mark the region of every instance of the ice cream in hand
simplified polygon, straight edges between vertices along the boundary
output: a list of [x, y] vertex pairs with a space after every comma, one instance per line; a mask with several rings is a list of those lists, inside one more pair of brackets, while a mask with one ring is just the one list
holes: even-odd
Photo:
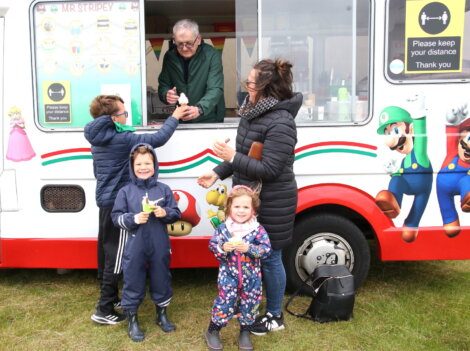
[[180, 106], [184, 106], [188, 105], [189, 101], [187, 97], [184, 93], [181, 93], [179, 98], [178, 101], [178, 102]]
[[153, 212], [153, 211], [156, 207], [155, 202], [148, 199], [148, 194], [144, 195], [146, 196], [143, 196], [142, 203], [142, 211], [145, 212], [149, 212], [147, 213]]
[[238, 245], [243, 243], [243, 242], [242, 238], [234, 236], [234, 237], [229, 238], [229, 242], [234, 245]]

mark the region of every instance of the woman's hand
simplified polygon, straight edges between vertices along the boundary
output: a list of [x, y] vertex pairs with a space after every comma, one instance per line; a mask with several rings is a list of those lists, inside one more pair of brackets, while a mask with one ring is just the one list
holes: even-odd
[[216, 155], [226, 161], [230, 162], [233, 158], [235, 154], [235, 150], [225, 142], [223, 141], [216, 141], [213, 145], [213, 150]]
[[176, 108], [172, 114], [173, 117], [179, 120], [184, 119], [190, 112], [190, 107], [186, 105], [187, 106], [180, 106], [176, 107]]
[[197, 182], [199, 185], [205, 188], [208, 188], [214, 184], [218, 178], [217, 174], [213, 171], [206, 173], [198, 177]]

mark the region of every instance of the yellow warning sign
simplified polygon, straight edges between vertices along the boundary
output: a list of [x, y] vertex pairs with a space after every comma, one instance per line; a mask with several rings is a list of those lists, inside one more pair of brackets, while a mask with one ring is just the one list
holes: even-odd
[[465, 0], [457, 0], [447, 1], [446, 3], [427, 0], [406, 0], [405, 29], [405, 72], [410, 74], [415, 73], [429, 73], [462, 72], [462, 57], [465, 11]]

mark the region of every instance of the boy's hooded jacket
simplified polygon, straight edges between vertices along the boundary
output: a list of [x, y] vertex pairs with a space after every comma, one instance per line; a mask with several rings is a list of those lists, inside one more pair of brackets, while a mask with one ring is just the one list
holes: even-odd
[[[135, 176], [133, 169], [132, 162], [129, 157], [129, 170], [130, 182], [121, 189], [118, 194], [115, 202], [111, 216], [115, 225], [129, 232], [130, 236], [137, 235], [161, 235], [162, 232], [166, 238], [168, 235], [166, 224], [170, 224], [180, 219], [181, 213], [171, 190], [168, 185], [158, 181], [158, 163], [154, 149], [149, 144], [137, 144], [132, 149], [131, 154], [138, 146], [145, 146], [153, 153], [155, 172], [153, 176], [147, 179], [140, 179]], [[135, 224], [134, 216], [142, 211], [142, 200], [146, 195], [150, 201], [160, 200], [156, 204], [165, 209], [167, 216], [157, 219], [152, 213], [147, 223], [143, 224]]]
[[141, 143], [147, 143], [154, 147], [159, 147], [165, 144], [171, 137], [178, 125], [178, 120], [173, 117], [169, 117], [158, 131], [153, 133], [137, 134], [129, 131], [123, 132], [117, 132], [115, 123], [112, 120], [111, 116], [105, 115], [99, 117], [88, 123], [85, 127], [84, 134], [86, 138], [92, 146], [93, 164], [94, 175], [97, 180], [96, 191], [96, 200], [98, 207], [112, 207], [117, 194], [120, 188], [129, 182], [129, 171], [128, 167], [129, 157], [129, 153], [134, 145]]
[[[167, 224], [172, 223], [179, 219], [181, 214], [170, 188], [165, 184], [158, 181], [158, 162], [153, 148], [147, 144], [138, 144], [131, 150], [133, 151], [140, 146], [144, 146], [153, 153], [155, 174], [146, 180], [135, 177], [131, 160], [129, 162], [130, 182], [119, 191], [111, 215], [115, 225], [129, 232], [122, 261], [124, 277], [124, 281], [121, 304], [125, 311], [136, 312], [145, 296], [145, 289], [148, 265], [148, 273], [150, 280], [150, 294], [153, 302], [158, 306], [163, 307], [168, 305], [172, 296], [170, 265], [170, 242], [167, 229]], [[166, 216], [162, 218], [156, 218], [154, 214], [150, 213], [148, 220], [145, 224], [136, 224], [135, 215], [143, 211], [142, 201], [145, 196], [166, 210]]]

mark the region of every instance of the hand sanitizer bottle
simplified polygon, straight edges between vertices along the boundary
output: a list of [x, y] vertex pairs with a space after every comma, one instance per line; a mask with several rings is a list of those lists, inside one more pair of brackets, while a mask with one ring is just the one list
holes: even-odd
[[338, 90], [338, 101], [339, 107], [338, 109], [339, 121], [350, 121], [349, 108], [350, 108], [349, 97], [349, 93], [346, 86], [345, 85], [345, 80], [342, 80], [340, 88]]

